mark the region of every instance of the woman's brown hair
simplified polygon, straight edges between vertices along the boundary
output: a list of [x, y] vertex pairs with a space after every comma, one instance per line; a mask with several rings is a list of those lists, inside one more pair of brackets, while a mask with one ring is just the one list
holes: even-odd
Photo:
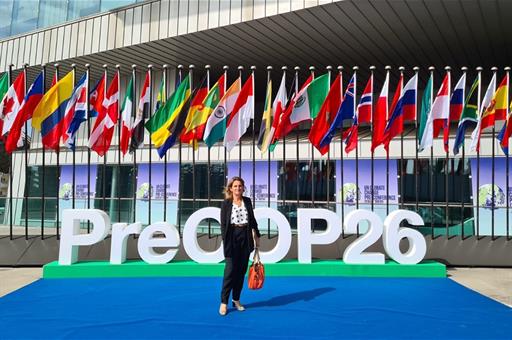
[[232, 177], [228, 182], [226, 186], [223, 190], [224, 198], [232, 201], [233, 200], [233, 196], [231, 190], [230, 190], [232, 187], [235, 181], [237, 181], [241, 182], [243, 189], [244, 192], [245, 190], [245, 183], [243, 179], [241, 177], [235, 176], [236, 177]]

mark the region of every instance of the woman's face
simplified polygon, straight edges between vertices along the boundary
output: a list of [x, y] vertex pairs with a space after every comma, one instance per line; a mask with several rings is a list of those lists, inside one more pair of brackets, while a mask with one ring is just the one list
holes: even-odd
[[244, 189], [242, 184], [241, 181], [235, 180], [232, 185], [231, 187], [231, 191], [234, 197], [235, 197], [239, 198], [242, 194]]

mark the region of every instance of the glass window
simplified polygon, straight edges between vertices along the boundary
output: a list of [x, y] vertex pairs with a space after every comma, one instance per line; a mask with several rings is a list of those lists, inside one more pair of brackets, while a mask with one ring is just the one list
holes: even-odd
[[37, 28], [37, 24], [39, 11], [39, 1], [15, 1], [13, 6], [12, 13], [12, 26], [11, 35], [15, 35], [20, 33], [27, 32], [33, 30]]
[[68, 11], [68, 15], [67, 20], [71, 20], [82, 17], [97, 13], [100, 11], [100, 0], [69, 0]]
[[[56, 166], [45, 166], [43, 178], [43, 166], [30, 166], [28, 169], [28, 180], [29, 185], [25, 187], [25, 194], [29, 197], [28, 202], [28, 213], [29, 225], [40, 225], [41, 215], [44, 201], [45, 219], [45, 224], [53, 226], [53, 222], [56, 220], [57, 206], [58, 185], [57, 168]], [[22, 219], [24, 219], [26, 207], [23, 202]], [[43, 194], [42, 190], [43, 186], [43, 179], [44, 181], [45, 200], [42, 199]]]
[[313, 171], [314, 177], [312, 173], [311, 161], [303, 161], [298, 163], [298, 168], [296, 161], [287, 161], [283, 168], [283, 162], [279, 162], [279, 175], [278, 186], [280, 199], [293, 200], [297, 200], [297, 190], [299, 190], [299, 200], [304, 201], [312, 201], [312, 192], [313, 186], [312, 179], [314, 179], [315, 201], [327, 201], [329, 196], [329, 201], [335, 201], [335, 184], [334, 180], [335, 162], [331, 161], [328, 166], [327, 161], [315, 161]]
[[106, 11], [125, 6], [136, 3], [135, 2], [135, 0], [102, 0], [101, 3], [101, 12]]
[[40, 10], [38, 22], [38, 27], [41, 28], [51, 26], [66, 21], [67, 12], [68, 6], [68, 2], [60, 0], [41, 0], [40, 6]]
[[13, 0], [3, 0], [2, 3], [2, 9], [0, 12], [0, 37], [6, 37], [10, 35], [11, 28], [12, 14], [13, 4]]
[[224, 165], [220, 163], [214, 163], [210, 164], [210, 168], [208, 172], [208, 164], [200, 163], [195, 164], [195, 175], [194, 174], [192, 164], [182, 164], [181, 169], [181, 190], [182, 198], [189, 199], [193, 199], [193, 188], [192, 184], [195, 176], [195, 198], [198, 199], [208, 199], [208, 177], [210, 177], [210, 189], [211, 199], [222, 199], [223, 197], [222, 191], [224, 187], [224, 182], [225, 178], [224, 171]]

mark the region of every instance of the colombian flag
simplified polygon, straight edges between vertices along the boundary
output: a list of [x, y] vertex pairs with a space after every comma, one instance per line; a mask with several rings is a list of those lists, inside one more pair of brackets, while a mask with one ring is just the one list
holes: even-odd
[[59, 147], [59, 141], [64, 129], [63, 125], [66, 107], [68, 99], [71, 97], [73, 90], [73, 71], [71, 71], [48, 90], [35, 109], [32, 118], [32, 126], [36, 129], [41, 131], [43, 145], [48, 148], [58, 151]]

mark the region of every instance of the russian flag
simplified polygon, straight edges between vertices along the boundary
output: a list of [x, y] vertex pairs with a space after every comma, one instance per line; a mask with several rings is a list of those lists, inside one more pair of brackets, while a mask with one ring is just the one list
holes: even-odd
[[357, 118], [359, 123], [367, 123], [371, 122], [372, 116], [373, 101], [372, 97], [373, 93], [373, 73], [370, 77], [362, 94], [357, 109]]
[[450, 103], [450, 112], [449, 117], [450, 121], [459, 121], [463, 108], [464, 104], [466, 77], [466, 73], [463, 74], [457, 83], [455, 87], [451, 96]]
[[[386, 149], [392, 139], [403, 132], [403, 123], [406, 118], [416, 117], [417, 82], [417, 74], [415, 74], [408, 82], [401, 92], [401, 94], [388, 122], [385, 130], [384, 137]], [[400, 83], [403, 82], [401, 78]]]

